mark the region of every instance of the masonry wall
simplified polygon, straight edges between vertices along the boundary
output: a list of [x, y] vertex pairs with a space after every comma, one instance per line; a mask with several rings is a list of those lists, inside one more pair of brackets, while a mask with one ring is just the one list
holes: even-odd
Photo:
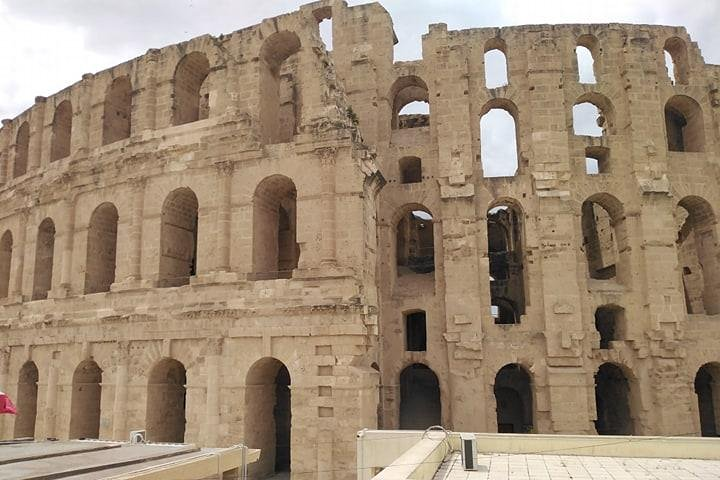
[[[525, 404], [520, 428], [541, 433], [605, 433], [619, 429], [639, 435], [692, 435], [704, 432], [695, 380], [701, 366], [714, 373], [720, 359], [716, 219], [720, 68], [706, 64], [683, 28], [637, 25], [548, 25], [448, 31], [444, 24], [431, 25], [423, 40], [422, 60], [393, 62], [393, 21], [378, 3], [349, 7], [342, 2], [322, 1], [229, 35], [201, 37], [163, 48], [93, 75], [35, 104], [0, 129], [1, 277], [3, 338], [0, 342], [0, 386], [22, 405], [37, 390], [36, 420], [0, 418], [1, 435], [67, 438], [74, 431], [93, 432], [94, 426], [71, 417], [97, 400], [73, 380], [79, 365], [101, 369], [98, 437], [125, 440], [130, 430], [148, 428], [150, 437], [214, 446], [256, 441], [265, 448], [258, 475], [282, 468], [281, 423], [290, 420], [290, 469], [297, 478], [354, 477], [354, 433], [364, 427], [400, 428], [408, 412], [458, 431], [495, 431], [507, 427], [504, 400], [514, 388]], [[488, 211], [510, 207], [518, 219], [513, 262], [513, 300], [525, 305], [500, 304], [492, 296]], [[505, 109], [515, 119], [518, 163], [515, 176], [485, 177], [479, 119], [492, 108]], [[573, 106], [585, 100], [597, 105], [604, 119], [602, 137], [577, 136], [573, 131]], [[508, 86], [486, 89], [484, 52], [497, 47], [507, 58]], [[667, 111], [687, 119], [687, 151], [669, 151]], [[575, 46], [589, 46], [594, 54], [596, 84], [580, 84]], [[408, 315], [424, 312], [424, 346], [408, 349]], [[630, 413], [616, 426], [603, 405], [620, 391]], [[318, 21], [333, 18], [333, 52], [328, 54], [319, 36]], [[428, 101], [430, 115], [397, 116], [405, 102]], [[70, 135], [58, 124], [57, 106], [66, 101], [72, 106]], [[677, 56], [675, 85], [666, 75], [663, 47]], [[588, 176], [584, 157], [603, 154], [601, 173]], [[38, 274], [51, 281], [46, 300], [36, 296]], [[597, 318], [613, 318], [613, 338], [606, 339]], [[68, 156], [53, 158], [58, 144], [70, 146]], [[499, 322], [507, 308], [517, 309], [510, 322]], [[401, 170], [420, 161], [420, 175]], [[600, 226], [592, 242], [586, 228], [593, 223]], [[604, 381], [626, 379], [604, 391]], [[289, 407], [270, 408], [289, 396]]]

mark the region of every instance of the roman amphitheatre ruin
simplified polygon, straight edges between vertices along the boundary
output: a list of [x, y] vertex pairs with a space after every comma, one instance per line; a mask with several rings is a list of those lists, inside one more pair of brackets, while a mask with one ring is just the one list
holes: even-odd
[[[40, 97], [16, 118], [3, 120], [0, 132], [0, 325], [0, 386], [18, 404], [19, 415], [0, 417], [1, 437], [128, 439], [129, 430], [146, 429], [148, 440], [218, 446], [242, 443], [262, 450], [257, 476], [290, 469], [294, 478], [354, 478], [355, 434], [361, 428], [407, 429], [439, 424], [456, 431], [715, 436], [720, 432], [720, 263], [716, 210], [720, 204], [720, 66], [708, 65], [684, 28], [629, 24], [521, 26], [450, 31], [445, 24], [431, 24], [422, 39], [422, 60], [393, 62], [393, 20], [378, 2], [355, 6], [326, 0], [223, 36], [203, 36], [159, 49], [82, 79], [49, 97]], [[512, 122], [509, 155], [502, 159], [503, 172], [489, 174], [483, 132], [495, 112]], [[573, 113], [588, 103], [595, 108], [598, 134], [577, 133]], [[499, 55], [506, 78], [497, 85], [486, 81], [487, 55]], [[328, 52], [319, 33], [319, 22], [332, 19], [332, 51]], [[592, 69], [581, 78], [580, 51], [591, 58]], [[427, 113], [404, 113], [414, 101], [429, 104]]]

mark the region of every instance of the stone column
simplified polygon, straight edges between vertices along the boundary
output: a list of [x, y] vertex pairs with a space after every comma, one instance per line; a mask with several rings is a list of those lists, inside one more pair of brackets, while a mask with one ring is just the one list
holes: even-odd
[[141, 265], [142, 255], [142, 230], [144, 207], [144, 201], [145, 179], [139, 178], [131, 179], [132, 188], [131, 221], [129, 235], [129, 244], [130, 244], [128, 261], [129, 265], [129, 274], [127, 280], [134, 281], [140, 281], [142, 277]]
[[125, 342], [118, 342], [116, 362], [115, 389], [115, 393], [113, 411], [113, 425], [112, 436], [113, 440], [127, 440], [129, 433], [127, 429], [127, 414], [128, 402], [127, 404], [128, 390], [127, 385], [128, 377], [129, 344]]
[[218, 432], [220, 421], [220, 385], [222, 349], [222, 338], [208, 339], [208, 347], [205, 359], [207, 384], [206, 387], [206, 411], [204, 427], [205, 428], [204, 441], [204, 446], [209, 447], [213, 447], [218, 445]]
[[323, 148], [317, 150], [321, 163], [321, 193], [322, 197], [321, 234], [321, 263], [325, 265], [332, 265], [336, 264], [336, 246], [335, 229], [336, 225], [335, 186], [336, 156], [337, 152], [335, 148]]
[[0, 184], [4, 184], [13, 177], [10, 171], [14, 162], [14, 158], [16, 153], [15, 139], [11, 138], [12, 122], [10, 119], [2, 119], [2, 130], [0, 130]]
[[59, 290], [58, 294], [62, 296], [66, 296], [70, 294], [72, 289], [72, 271], [73, 251], [74, 237], [75, 215], [75, 198], [66, 200], [64, 232], [62, 239], [62, 255], [61, 272]]
[[[8, 376], [10, 353], [9, 347], [0, 348], [0, 388], [7, 389], [9, 374]], [[12, 433], [8, 431], [9, 417], [8, 415], [0, 415], [0, 436], [3, 438], [11, 438]]]
[[57, 401], [58, 379], [58, 369], [56, 364], [57, 360], [55, 357], [59, 354], [55, 352], [52, 359], [48, 362], [48, 368], [46, 388], [46, 394], [44, 416], [44, 437], [49, 438], [55, 437]]
[[16, 243], [13, 246], [11, 265], [15, 264], [13, 276], [9, 290], [9, 298], [14, 298], [18, 303], [22, 302], [22, 291], [24, 271], [24, 262], [26, 246], [26, 238], [27, 222], [29, 213], [29, 209], [25, 208], [20, 211], [19, 218]]
[[46, 97], [38, 96], [35, 99], [35, 105], [31, 113], [30, 126], [30, 136], [28, 148], [28, 163], [27, 170], [29, 172], [40, 167], [41, 163], [42, 148], [43, 144], [44, 121], [46, 106]]
[[231, 219], [232, 181], [234, 165], [231, 161], [216, 164], [218, 175], [217, 181], [218, 199], [216, 222], [217, 247], [216, 251], [215, 266], [216, 271], [230, 271], [230, 253]]

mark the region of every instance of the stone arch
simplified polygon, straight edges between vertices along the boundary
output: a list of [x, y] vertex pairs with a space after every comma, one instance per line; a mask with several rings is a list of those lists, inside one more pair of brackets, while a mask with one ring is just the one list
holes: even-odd
[[698, 407], [701, 431], [701, 436], [710, 437], [715, 437], [720, 436], [720, 363], [716, 362], [703, 364], [697, 371], [694, 382], [694, 390], [698, 399]]
[[30, 135], [28, 122], [23, 122], [18, 129], [16, 137], [15, 156], [13, 166], [13, 173], [12, 171], [13, 178], [17, 178], [27, 173], [29, 148], [29, 139]]
[[705, 134], [703, 114], [702, 108], [696, 100], [688, 96], [682, 95], [675, 95], [666, 102], [664, 110], [667, 145], [668, 151], [675, 152], [703, 152], [705, 149]]
[[97, 207], [92, 214], [88, 228], [85, 282], [84, 290], [86, 294], [109, 291], [111, 285], [115, 280], [118, 220], [118, 213], [114, 204], [106, 202]]
[[687, 46], [684, 40], [678, 37], [671, 37], [666, 40], [664, 44], [663, 51], [670, 57], [672, 73], [668, 69], [668, 76], [673, 83], [676, 84], [687, 85], [689, 78], [689, 68]]
[[503, 366], [496, 374], [493, 389], [496, 401], [496, 409], [498, 429], [498, 433], [529, 433], [533, 431], [533, 389], [531, 375], [522, 365], [515, 363]]
[[[510, 100], [506, 98], [495, 98], [486, 103], [480, 111], [480, 156], [484, 178], [501, 177], [509, 177], [517, 175], [519, 168], [520, 147], [519, 138], [519, 111], [516, 105]], [[512, 140], [506, 141], [508, 135], [512, 136]], [[496, 140], [500, 138], [504, 139], [500, 143]]]
[[400, 374], [399, 380], [400, 388], [400, 410], [399, 419], [400, 429], [423, 430], [432, 425], [438, 425], [442, 424], [441, 405], [441, 396], [438, 377], [428, 366], [420, 363], [415, 363], [404, 368]]
[[6, 230], [0, 239], [0, 298], [6, 298], [9, 294], [11, 274], [13, 243], [13, 238], [11, 230]]
[[197, 265], [198, 211], [198, 200], [193, 190], [187, 187], [181, 187], [170, 192], [163, 203], [161, 216], [160, 249], [158, 287], [175, 287], [189, 284], [190, 277], [196, 275]]
[[260, 96], [259, 115], [262, 141], [266, 144], [271, 144], [291, 142], [298, 129], [301, 120], [302, 102], [301, 84], [299, 80], [299, 53], [301, 49], [301, 43], [297, 33], [285, 30], [272, 34], [264, 41], [259, 53], [260, 63]]
[[148, 441], [157, 442], [184, 443], [186, 423], [186, 389], [187, 379], [185, 366], [177, 360], [165, 357], [159, 360], [151, 369], [148, 380], [148, 385], [146, 415], [146, 428]]
[[613, 195], [606, 193], [596, 193], [585, 200], [582, 205], [582, 219], [583, 249], [585, 253], [588, 267], [589, 277], [593, 279], [616, 279], [620, 283], [625, 283], [629, 281], [629, 258], [630, 252], [627, 246], [627, 236], [624, 211], [622, 203]]
[[82, 438], [99, 439], [100, 423], [101, 395], [102, 371], [96, 362], [92, 360], [85, 360], [78, 365], [74, 372], [72, 383], [71, 412], [69, 439]]
[[507, 46], [505, 41], [500, 38], [496, 37], [490, 39], [485, 43], [484, 50], [485, 82], [486, 88], [490, 89], [505, 86], [509, 84], [509, 79], [507, 63]]
[[576, 44], [576, 57], [579, 83], [590, 84], [595, 84], [598, 74], [598, 63], [601, 51], [597, 37], [591, 34], [584, 34], [578, 37]]
[[69, 156], [71, 151], [71, 141], [73, 112], [72, 105], [69, 100], [63, 100], [55, 109], [52, 125], [52, 135], [51, 144], [50, 161], [55, 161]]
[[292, 275], [292, 271], [297, 268], [300, 254], [297, 242], [297, 191], [295, 185], [291, 179], [283, 175], [276, 174], [265, 178], [257, 185], [253, 198], [253, 270], [257, 279], [265, 279], [288, 278]]
[[429, 115], [401, 115], [400, 113], [404, 107], [414, 102], [424, 102], [429, 104], [429, 96], [427, 84], [417, 75], [406, 75], [395, 80], [390, 90], [389, 97], [392, 108], [391, 127], [393, 130], [405, 128], [425, 126], [429, 125], [430, 119]]
[[292, 406], [290, 385], [291, 379], [287, 366], [279, 360], [271, 357], [264, 357], [254, 363], [248, 371], [245, 383], [245, 443], [261, 449], [260, 459], [251, 468], [251, 477], [261, 477], [284, 471], [291, 471]]
[[[603, 94], [596, 92], [587, 92], [577, 98], [573, 106], [573, 127], [575, 135], [603, 136], [615, 133], [616, 118], [615, 109], [611, 100]], [[589, 118], [589, 112], [583, 108], [590, 105], [595, 108], [597, 112], [594, 121], [601, 132], [594, 133], [588, 128]]]
[[399, 160], [400, 179], [400, 183], [404, 184], [417, 183], [422, 182], [422, 162], [420, 158], [412, 156], [404, 157]]
[[114, 79], [109, 86], [106, 93], [103, 109], [103, 131], [102, 144], [106, 145], [129, 137], [131, 132], [132, 87], [130, 77], [126, 75]]
[[682, 271], [682, 281], [684, 289], [686, 307], [689, 314], [702, 313], [710, 315], [720, 313], [720, 269], [718, 263], [719, 249], [716, 227], [717, 221], [711, 204], [700, 196], [690, 195], [681, 199], [676, 210], [676, 217], [678, 232], [677, 242], [678, 260], [679, 266]]
[[195, 51], [184, 55], [177, 64], [174, 75], [173, 84], [173, 125], [181, 125], [208, 118], [209, 114], [209, 92], [203, 87], [210, 71], [209, 61], [204, 53]]
[[53, 220], [49, 218], [45, 218], [39, 225], [36, 244], [35, 261], [33, 280], [32, 300], [37, 300], [46, 299], [52, 286], [54, 256], [55, 234], [55, 226]]
[[490, 282], [491, 304], [491, 314], [497, 324], [513, 324], [520, 323], [520, 318], [525, 312], [525, 277], [524, 266], [525, 260], [523, 220], [525, 216], [519, 203], [511, 199], [503, 199], [493, 203], [487, 212], [487, 234]]
[[430, 210], [419, 204], [410, 204], [400, 208], [397, 217], [395, 233], [397, 276], [411, 274], [420, 274], [433, 273], [435, 269], [434, 222], [434, 218]]
[[637, 390], [636, 380], [627, 367], [613, 363], [602, 363], [595, 374], [595, 392], [597, 415], [595, 425], [598, 435], [633, 435], [642, 433], [636, 431], [635, 425], [636, 419], [634, 406], [636, 402]]
[[17, 414], [15, 418], [14, 435], [15, 438], [34, 438], [35, 434], [35, 427], [37, 411], [38, 387], [39, 374], [38, 369], [33, 361], [27, 361], [20, 370], [18, 380], [17, 396], [16, 400], [17, 404]]

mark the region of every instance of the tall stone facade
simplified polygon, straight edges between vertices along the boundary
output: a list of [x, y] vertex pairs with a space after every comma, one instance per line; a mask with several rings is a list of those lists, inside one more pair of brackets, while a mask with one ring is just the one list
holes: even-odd
[[[1, 297], [0, 386], [18, 402], [19, 415], [0, 418], [2, 437], [126, 439], [130, 430], [146, 429], [149, 440], [218, 446], [240, 443], [263, 449], [256, 475], [290, 468], [296, 478], [349, 478], [354, 476], [354, 433], [361, 428], [421, 428], [438, 423], [455, 430], [648, 435], [714, 435], [720, 430], [720, 262], [715, 208], [719, 205], [720, 67], [707, 65], [683, 28], [640, 25], [549, 25], [448, 31], [444, 24], [431, 25], [423, 40], [422, 61], [393, 62], [394, 31], [390, 15], [377, 3], [351, 7], [327, 0], [221, 37], [204, 36], [157, 50], [93, 75], [35, 104], [0, 129], [0, 293]], [[489, 176], [480, 120], [494, 109], [510, 114], [516, 135], [509, 176]], [[602, 131], [596, 137], [574, 134], [574, 106], [594, 104]], [[494, 49], [506, 59], [507, 83], [491, 89], [486, 81], [485, 54]], [[594, 83], [580, 83], [576, 50], [582, 46], [592, 55]], [[317, 24], [332, 18], [333, 52], [326, 52]], [[429, 102], [429, 114], [403, 114], [411, 102]], [[669, 77], [663, 56], [672, 57], [674, 80]]]

